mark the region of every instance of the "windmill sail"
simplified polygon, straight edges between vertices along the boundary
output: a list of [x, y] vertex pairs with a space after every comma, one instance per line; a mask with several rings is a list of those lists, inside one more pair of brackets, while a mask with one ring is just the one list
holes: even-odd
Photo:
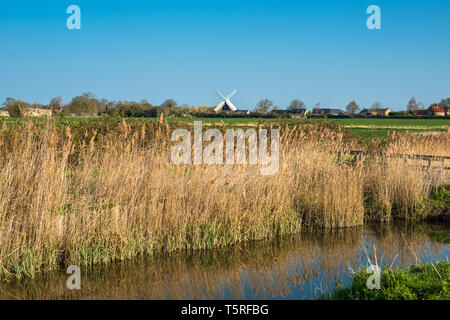
[[214, 112], [220, 112], [223, 108], [225, 104], [225, 101], [220, 102], [217, 106], [216, 106], [214, 110], [216, 111]]
[[230, 100], [230, 99], [237, 91], [238, 90], [233, 90], [233, 92], [226, 97], [225, 97], [217, 90], [216, 89], [217, 94], [223, 99], [215, 108], [215, 112], [226, 111], [237, 111], [238, 109]]

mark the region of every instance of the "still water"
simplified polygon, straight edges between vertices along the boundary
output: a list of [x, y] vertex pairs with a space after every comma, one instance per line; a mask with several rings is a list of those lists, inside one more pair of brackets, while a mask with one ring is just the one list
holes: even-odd
[[379, 265], [385, 266], [406, 267], [418, 262], [434, 262], [448, 259], [449, 249], [450, 225], [417, 225], [413, 227], [402, 224], [391, 224], [330, 231], [308, 232], [282, 238], [277, 240], [253, 242], [225, 249], [164, 254], [82, 270], [81, 281], [81, 290], [69, 290], [66, 286], [67, 275], [63, 272], [48, 274], [32, 279], [0, 284], [0, 299], [313, 299], [332, 292], [336, 287], [350, 285], [353, 270], [368, 267], [368, 259], [375, 261], [375, 255]]

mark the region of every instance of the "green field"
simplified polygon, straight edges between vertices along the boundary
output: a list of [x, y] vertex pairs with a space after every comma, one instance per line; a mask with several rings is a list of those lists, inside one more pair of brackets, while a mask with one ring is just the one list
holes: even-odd
[[385, 127], [403, 127], [412, 128], [416, 127], [434, 128], [439, 127], [443, 128], [446, 127], [450, 127], [450, 119], [399, 119], [379, 118], [381, 119], [373, 118], [341, 118], [337, 119], [329, 119], [328, 121], [339, 124], [345, 126], [357, 126], [364, 127], [368, 126]]
[[393, 132], [400, 133], [410, 132], [411, 133], [440, 132], [450, 129], [450, 119], [384, 119], [362, 118], [358, 118], [356, 119], [329, 119], [330, 122], [338, 124], [351, 131], [365, 141], [370, 141], [374, 139], [387, 139]]
[[[374, 118], [337, 118], [325, 120], [316, 120], [292, 119], [286, 120], [292, 122], [329, 121], [330, 123], [337, 124], [351, 131], [360, 138], [365, 141], [370, 141], [374, 139], [387, 139], [393, 132], [402, 133], [408, 132], [413, 133], [438, 132], [447, 131], [450, 127], [450, 119], [396, 119], [382, 118], [378, 119]], [[260, 123], [268, 123], [280, 121], [276, 119], [260, 119], [238, 118], [207, 118], [199, 119], [192, 118], [190, 119], [175, 119], [179, 120], [192, 122], [201, 120], [204, 123], [218, 123], [222, 122], [234, 125], [248, 125]]]
[[[450, 119], [409, 119], [369, 118], [347, 118], [321, 119], [287, 119], [265, 118], [165, 118], [169, 122], [175, 122], [179, 121], [192, 123], [195, 121], [201, 121], [205, 124], [218, 124], [223, 123], [235, 126], [256, 126], [260, 123], [277, 123], [281, 122], [296, 123], [310, 123], [327, 121], [333, 124], [339, 125], [352, 132], [364, 141], [370, 141], [374, 139], [387, 139], [393, 132], [402, 133], [408, 132], [413, 133], [438, 132], [442, 132], [450, 129]], [[64, 123], [70, 123], [84, 121], [101, 121], [102, 118], [57, 118], [57, 121]], [[27, 120], [9, 119], [0, 120], [8, 124], [13, 124], [19, 121], [25, 121]], [[137, 118], [141, 121], [159, 121], [159, 118]]]
[[[337, 118], [328, 120], [312, 119], [289, 119], [280, 121], [299, 122], [329, 121], [331, 123], [339, 125], [352, 132], [364, 141], [370, 141], [374, 139], [387, 139], [393, 132], [402, 133], [408, 132], [413, 133], [438, 132], [447, 131], [450, 127], [450, 119], [396, 119], [382, 118], [378, 119], [374, 118]], [[271, 118], [265, 119], [239, 118], [175, 118], [168, 121], [186, 121], [190, 122], [197, 121], [201, 121], [204, 123], [224, 123], [234, 125], [255, 125], [259, 123], [273, 123], [281, 120]]]

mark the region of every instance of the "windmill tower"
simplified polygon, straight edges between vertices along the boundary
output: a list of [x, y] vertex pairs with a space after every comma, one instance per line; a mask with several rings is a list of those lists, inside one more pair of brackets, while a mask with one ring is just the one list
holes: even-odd
[[225, 98], [217, 89], [216, 91], [217, 93], [222, 100], [215, 108], [215, 112], [226, 111], [236, 111], [239, 109], [232, 103], [231, 103], [230, 99], [237, 91], [238, 90], [233, 90], [233, 92], [227, 96]]

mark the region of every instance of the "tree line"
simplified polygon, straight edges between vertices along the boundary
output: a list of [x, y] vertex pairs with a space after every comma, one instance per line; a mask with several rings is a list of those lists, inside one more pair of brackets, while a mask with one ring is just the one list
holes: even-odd
[[[145, 100], [139, 102], [131, 101], [110, 101], [106, 99], [98, 99], [95, 94], [88, 92], [81, 95], [73, 97], [69, 103], [64, 105], [60, 96], [51, 99], [48, 105], [42, 105], [34, 103], [31, 104], [21, 100], [8, 97], [3, 103], [3, 108], [7, 110], [12, 117], [22, 117], [28, 108], [34, 108], [51, 109], [53, 112], [62, 116], [95, 116], [103, 114], [111, 116], [130, 117], [157, 117], [162, 113], [167, 116], [181, 117], [189, 113], [205, 113], [214, 112], [213, 107], [207, 106], [203, 106], [196, 108], [190, 106], [186, 104], [179, 106], [175, 100], [171, 99], [166, 99], [161, 105], [156, 106]], [[266, 98], [260, 100], [252, 111], [256, 113], [266, 113], [281, 109], [271, 100]], [[424, 108], [423, 103], [417, 102], [413, 96], [406, 106], [406, 112], [413, 113]], [[307, 109], [306, 104], [299, 99], [293, 99], [285, 109], [290, 110]], [[353, 100], [346, 106], [345, 111], [350, 114], [356, 114], [361, 110], [360, 106]], [[374, 102], [368, 110], [377, 111], [383, 109], [383, 105], [379, 102]], [[444, 107], [450, 107], [450, 98], [446, 98], [441, 100], [438, 104]], [[318, 102], [312, 110], [317, 110], [321, 107]]]
[[[281, 109], [275, 105], [273, 101], [268, 99], [263, 99], [258, 102], [254, 111], [257, 112], [268, 112]], [[424, 104], [416, 101], [415, 97], [412, 97], [406, 106], [406, 112], [413, 113], [424, 109]], [[288, 110], [305, 109], [307, 108], [304, 102], [298, 99], [294, 99], [286, 108]], [[361, 111], [361, 107], [357, 104], [355, 100], [353, 100], [345, 107], [345, 111], [350, 114], [355, 114]], [[371, 111], [378, 111], [385, 108], [379, 101], [376, 101], [367, 109]], [[446, 98], [437, 103], [433, 103], [444, 107], [450, 107], [450, 98]], [[312, 110], [312, 111], [320, 109], [320, 103], [317, 103]]]
[[27, 109], [31, 108], [50, 109], [55, 113], [64, 116], [76, 115], [77, 116], [95, 116], [103, 114], [112, 116], [131, 117], [155, 117], [162, 113], [177, 116], [182, 116], [190, 107], [186, 105], [179, 106], [175, 100], [171, 99], [167, 99], [160, 106], [154, 106], [145, 99], [139, 102], [133, 101], [109, 101], [106, 99], [98, 99], [95, 94], [88, 92], [81, 95], [73, 97], [71, 101], [67, 104], [62, 104], [62, 98], [58, 96], [51, 99], [48, 105], [43, 105], [35, 103], [28, 103], [20, 99], [6, 98], [2, 105], [9, 113], [11, 117], [22, 117]]

